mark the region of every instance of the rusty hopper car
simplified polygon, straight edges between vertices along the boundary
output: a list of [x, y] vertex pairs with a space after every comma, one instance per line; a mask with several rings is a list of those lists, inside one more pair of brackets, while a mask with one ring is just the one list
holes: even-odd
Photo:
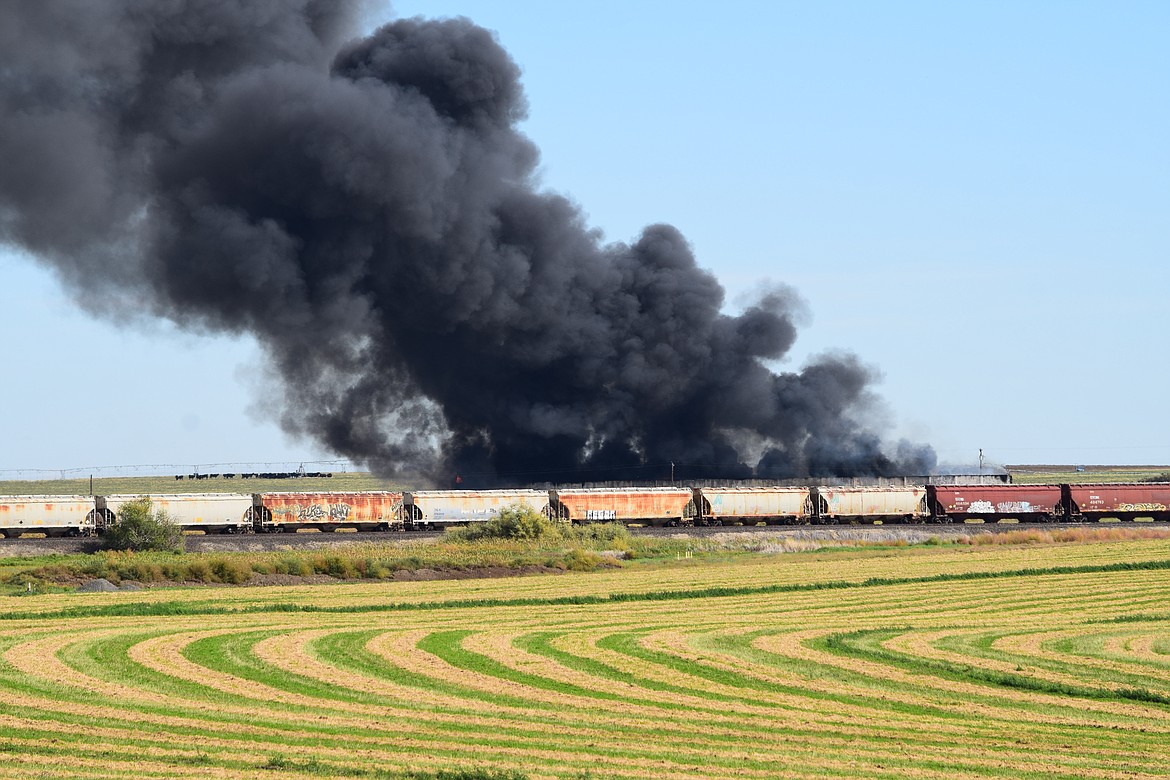
[[696, 512], [693, 491], [687, 488], [590, 488], [553, 490], [554, 514], [557, 519], [573, 523], [602, 522], [615, 522], [675, 526], [695, 521]]
[[549, 496], [548, 491], [516, 489], [512, 490], [494, 490], [422, 491], [405, 493], [403, 500], [403, 519], [407, 530], [488, 521], [503, 508], [517, 504], [525, 505], [542, 514], [549, 514]]
[[884, 488], [856, 487], [820, 487], [815, 490], [819, 500], [818, 519], [821, 523], [833, 524], [843, 522], [855, 523], [916, 522], [927, 522], [929, 512], [926, 487]]
[[99, 520], [99, 530], [106, 524], [119, 522], [122, 507], [129, 502], [144, 498], [150, 499], [153, 510], [164, 510], [170, 518], [185, 531], [198, 530], [207, 533], [250, 533], [253, 529], [253, 497], [249, 494], [207, 494], [122, 495], [98, 496], [97, 509], [102, 516]]
[[86, 496], [13, 496], [0, 498], [0, 537], [18, 537], [25, 533], [42, 533], [48, 536], [65, 536], [92, 535], [96, 532], [94, 499]]
[[705, 487], [695, 489], [695, 504], [698, 511], [696, 522], [701, 525], [722, 525], [728, 523], [756, 524], [760, 522], [801, 524], [810, 522], [814, 514], [812, 491], [807, 487], [732, 487], [710, 488]]
[[1111, 484], [1073, 484], [1064, 486], [1067, 496], [1068, 519], [1073, 521], [1086, 520], [1099, 520], [1106, 517], [1121, 520], [1134, 520], [1138, 518], [1149, 518], [1153, 520], [1170, 520], [1170, 483], [1115, 483]]
[[403, 492], [371, 491], [367, 492], [326, 492], [314, 493], [282, 492], [255, 494], [255, 530], [262, 532], [277, 532], [296, 531], [303, 528], [331, 531], [343, 528], [365, 531], [401, 530], [403, 526], [402, 512]]
[[1048, 522], [1064, 519], [1065, 510], [1061, 485], [970, 485], [966, 486], [928, 486], [927, 491], [933, 520], [937, 522], [980, 520], [991, 522], [1007, 519], [1013, 519], [1022, 522]]

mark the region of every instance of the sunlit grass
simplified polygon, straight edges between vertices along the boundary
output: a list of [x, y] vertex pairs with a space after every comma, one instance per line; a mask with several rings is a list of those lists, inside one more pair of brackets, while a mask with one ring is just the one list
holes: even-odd
[[275, 588], [187, 588], [136, 592], [0, 597], [0, 659], [0, 777], [344, 777], [488, 780], [527, 778], [1014, 777], [1161, 776], [1170, 757], [1170, 661], [1165, 633], [1170, 592], [1170, 539], [1104, 540], [1099, 536], [993, 545], [884, 546], [775, 554], [747, 552], [721, 557], [634, 559], [620, 569], [510, 579], [428, 582], [368, 580], [328, 586]]

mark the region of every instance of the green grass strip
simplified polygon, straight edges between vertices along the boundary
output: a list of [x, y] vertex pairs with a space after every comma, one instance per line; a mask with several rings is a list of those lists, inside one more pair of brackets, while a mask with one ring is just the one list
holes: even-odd
[[884, 628], [829, 635], [813, 642], [812, 646], [839, 655], [867, 660], [884, 662], [911, 671], [920, 673], [929, 671], [945, 678], [971, 682], [979, 682], [1003, 687], [1061, 696], [1110, 701], [1133, 701], [1170, 706], [1170, 696], [1144, 689], [1124, 687], [1114, 689], [1084, 685], [1067, 684], [965, 664], [911, 656], [879, 648], [880, 643], [910, 629], [893, 629]]
[[1125, 615], [1109, 618], [1102, 618], [1086, 620], [1084, 624], [1111, 624], [1126, 623], [1149, 622], [1163, 622], [1170, 621], [1170, 613], [1164, 614], [1138, 613], [1140, 614]]

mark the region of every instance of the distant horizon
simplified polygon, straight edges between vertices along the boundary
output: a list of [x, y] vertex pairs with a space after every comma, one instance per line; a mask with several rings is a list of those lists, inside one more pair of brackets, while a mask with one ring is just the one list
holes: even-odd
[[[142, 477], [188, 479], [193, 476], [232, 479], [244, 482], [250, 480], [240, 475], [264, 473], [294, 475], [302, 464], [308, 473], [330, 473], [353, 475], [374, 474], [358, 464], [334, 461], [284, 461], [196, 464], [175, 464], [176, 470], [164, 470], [167, 464], [49, 469], [0, 470], [0, 482], [67, 481], [89, 479], [109, 479]], [[981, 471], [977, 464], [942, 464], [929, 474], [911, 474], [899, 475], [891, 479], [938, 476], [992, 476], [998, 473], [1021, 473], [1031, 471], [1072, 472], [1082, 468], [1085, 472], [1113, 470], [1118, 471], [1170, 471], [1170, 464], [1143, 464], [1034, 463], [1030, 464], [986, 464]], [[827, 479], [882, 479], [877, 477], [851, 477], [839, 475], [826, 475], [773, 480], [777, 482], [812, 481]], [[736, 481], [751, 482], [769, 482], [769, 478], [748, 477], [741, 480], [714, 478], [706, 480], [712, 482]], [[680, 477], [676, 482], [703, 482], [701, 477]], [[269, 468], [225, 469], [226, 466], [264, 466]], [[669, 483], [670, 479], [646, 479], [632, 481]], [[323, 464], [341, 464], [335, 468], [315, 468]], [[562, 484], [576, 484], [580, 481], [566, 480]], [[181, 472], [183, 466], [199, 468]], [[612, 480], [619, 483], [632, 480]], [[531, 484], [546, 484], [541, 480]], [[399, 477], [378, 478], [393, 480]], [[401, 477], [408, 482], [413, 478]]]

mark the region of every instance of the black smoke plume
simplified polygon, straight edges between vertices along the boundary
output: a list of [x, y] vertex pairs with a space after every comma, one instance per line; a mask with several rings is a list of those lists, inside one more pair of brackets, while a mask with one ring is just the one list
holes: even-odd
[[670, 225], [651, 225], [631, 243], [604, 244], [572, 202], [537, 188], [537, 147], [515, 128], [527, 111], [518, 68], [491, 33], [464, 19], [401, 19], [359, 38], [359, 6], [330, 0], [110, 0], [37, 0], [0, 5], [0, 237], [51, 264], [89, 309], [111, 317], [143, 310], [202, 331], [253, 334], [271, 362], [268, 387], [286, 428], [386, 474], [426, 474], [445, 484], [458, 473], [470, 484], [665, 478], [673, 461], [677, 478], [923, 473], [934, 465], [933, 450], [902, 444], [889, 452], [864, 420], [872, 402], [870, 372], [852, 357], [824, 357], [798, 373], [775, 373], [762, 362], [783, 357], [795, 339], [793, 296], [779, 288], [737, 316], [722, 314], [723, 287], [698, 265], [684, 237]]

